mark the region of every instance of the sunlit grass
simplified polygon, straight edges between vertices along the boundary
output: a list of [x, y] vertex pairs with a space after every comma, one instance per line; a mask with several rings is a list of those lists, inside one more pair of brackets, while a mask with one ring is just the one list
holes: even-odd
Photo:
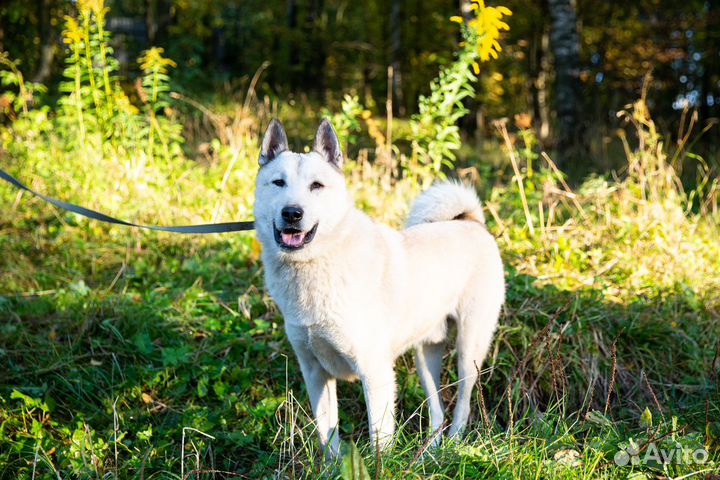
[[[409, 355], [398, 359], [399, 432], [395, 449], [378, 457], [367, 443], [366, 413], [359, 384], [340, 385], [341, 429], [349, 454], [338, 464], [322, 464], [299, 370], [283, 333], [282, 319], [263, 287], [258, 244], [250, 233], [209, 236], [180, 236], [101, 225], [59, 210], [0, 184], [0, 441], [0, 478], [231, 478], [239, 473], [250, 478], [361, 478], [365, 471], [374, 478], [652, 478], [717, 472], [720, 407], [718, 364], [720, 257], [716, 181], [703, 178], [704, 191], [683, 192], [670, 154], [641, 100], [627, 111], [626, 166], [618, 178], [593, 176], [571, 187], [549, 157], [540, 155], [531, 128], [497, 123], [501, 138], [477, 158], [475, 148], [462, 147], [467, 158], [451, 173], [476, 186], [484, 198], [488, 227], [500, 244], [507, 271], [507, 304], [474, 401], [475, 417], [466, 438], [435, 450], [427, 448], [427, 416], [422, 391]], [[129, 104], [102, 69], [82, 60], [86, 40], [106, 35], [91, 21], [78, 30], [66, 73], [65, 96], [58, 109], [28, 105], [12, 123], [0, 128], [1, 166], [39, 191], [135, 222], [163, 225], [245, 220], [251, 217], [259, 135], [271, 116], [282, 116], [296, 150], [306, 147], [319, 109], [256, 98], [252, 78], [243, 96], [206, 103], [168, 91], [161, 78], [146, 68], [145, 88], [167, 103]], [[346, 175], [358, 206], [380, 221], [401, 227], [410, 201], [431, 178], [412, 150], [412, 121], [394, 121], [394, 138], [383, 121], [351, 107], [345, 123], [357, 122], [359, 132], [349, 145]], [[616, 465], [615, 454], [652, 445], [667, 449], [708, 450], [707, 463]], [[455, 368], [443, 372], [445, 404], [454, 404]], [[88, 76], [97, 73], [110, 85], [101, 92], [87, 91]]]
[[[250, 477], [316, 478], [320, 474], [348, 478], [348, 467], [321, 464], [299, 372], [282, 331], [282, 320], [263, 289], [257, 244], [250, 233], [208, 237], [181, 237], [103, 226], [60, 212], [2, 186], [0, 195], [9, 208], [2, 211], [0, 302], [3, 320], [0, 353], [5, 378], [0, 393], [0, 460], [4, 465], [0, 478], [65, 477], [166, 478], [195, 470], [240, 472]], [[377, 459], [366, 441], [367, 425], [359, 386], [341, 385], [342, 434], [358, 443], [369, 473], [384, 478], [472, 478], [485, 477], [626, 478], [630, 473], [675, 476], [717, 468], [718, 392], [716, 367], [718, 267], [717, 227], [709, 217], [684, 214], [681, 195], [644, 199], [633, 177], [620, 182], [594, 177], [571, 192], [542, 164], [533, 178], [523, 178], [535, 231], [531, 235], [515, 183], [500, 170], [490, 184], [483, 174], [478, 180], [485, 194], [490, 227], [501, 244], [508, 271], [508, 303], [475, 403], [474, 427], [462, 443], [427, 450], [422, 392], [408, 357], [398, 361], [401, 428], [395, 450]], [[34, 180], [34, 187], [135, 221], [171, 223], [245, 219], [249, 217], [257, 138], [249, 134], [242, 145], [216, 144], [220, 155], [204, 167], [182, 159], [167, 165], [98, 157], [86, 164], [56, 152], [66, 173], [53, 174], [39, 167], [51, 160], [37, 153], [13, 165], [14, 173]], [[348, 177], [359, 204], [377, 217], [397, 225], [418, 185], [391, 178], [381, 166], [360, 162], [349, 167]], [[619, 467], [612, 458], [631, 441], [679, 442], [685, 448], [710, 448], [711, 464]], [[446, 403], [453, 404], [454, 367], [444, 377]], [[651, 427], [640, 422], [646, 407], [654, 417]], [[185, 453], [179, 449], [185, 432]]]

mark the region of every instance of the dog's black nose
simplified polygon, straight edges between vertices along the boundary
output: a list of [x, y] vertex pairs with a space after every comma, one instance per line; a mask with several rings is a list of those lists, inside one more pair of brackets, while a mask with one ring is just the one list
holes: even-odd
[[282, 217], [285, 221], [289, 223], [293, 223], [297, 222], [301, 220], [303, 216], [303, 210], [299, 207], [293, 206], [289, 206], [283, 208], [281, 212]]

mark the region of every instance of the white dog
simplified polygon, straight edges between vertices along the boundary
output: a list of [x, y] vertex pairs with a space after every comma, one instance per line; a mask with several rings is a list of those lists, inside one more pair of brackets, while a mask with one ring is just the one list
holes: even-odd
[[385, 447], [392, 441], [396, 384], [393, 361], [410, 348], [415, 348], [417, 370], [428, 400], [433, 432], [445, 423], [439, 385], [448, 319], [457, 323], [458, 394], [449, 435], [461, 433], [468, 420], [472, 390], [493, 335], [504, 298], [504, 272], [497, 244], [485, 227], [481, 205], [474, 191], [454, 183], [440, 183], [430, 188], [414, 202], [405, 231], [397, 231], [375, 222], [353, 206], [342, 173], [342, 155], [336, 134], [327, 119], [320, 124], [311, 153], [302, 154], [289, 151], [285, 132], [280, 122], [273, 120], [264, 137], [259, 162], [261, 167], [256, 180], [255, 224], [262, 251], [267, 288], [284, 316], [285, 329], [296, 354], [307, 387], [321, 444], [329, 458], [339, 453], [336, 379], [361, 380], [366, 400], [372, 443]]

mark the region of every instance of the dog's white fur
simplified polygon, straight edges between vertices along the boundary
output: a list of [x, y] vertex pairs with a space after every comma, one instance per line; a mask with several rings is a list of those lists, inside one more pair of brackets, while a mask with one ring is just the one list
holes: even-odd
[[[339, 453], [336, 379], [361, 379], [365, 396], [372, 442], [384, 447], [390, 444], [394, 430], [395, 388], [394, 359], [414, 347], [418, 374], [428, 398], [432, 430], [437, 431], [444, 423], [443, 406], [439, 392], [442, 361], [448, 318], [457, 323], [458, 395], [449, 432], [451, 436], [462, 432], [468, 420], [472, 389], [493, 336], [504, 299], [504, 274], [497, 243], [485, 228], [482, 208], [474, 191], [455, 183], [440, 183], [425, 191], [414, 203], [405, 230], [398, 231], [376, 223], [354, 207], [340, 170], [342, 157], [335, 132], [326, 120], [320, 125], [312, 152], [303, 155], [288, 151], [286, 135], [280, 123], [274, 120], [266, 132], [260, 157], [261, 166], [256, 180], [255, 223], [262, 253], [267, 288], [283, 314], [286, 331], [298, 359], [308, 391], [322, 447], [330, 458]], [[283, 229], [282, 209], [290, 205], [304, 210], [298, 226], [305, 234], [317, 225], [314, 239], [298, 250], [289, 250], [277, 242], [275, 228]]]

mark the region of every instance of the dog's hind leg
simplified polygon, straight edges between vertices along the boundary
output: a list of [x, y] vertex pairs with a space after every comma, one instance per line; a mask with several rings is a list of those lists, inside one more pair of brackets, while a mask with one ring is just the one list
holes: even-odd
[[421, 343], [415, 346], [415, 358], [416, 368], [428, 402], [433, 439], [431, 445], [436, 446], [440, 444], [442, 437], [442, 432], [437, 431], [442, 427], [444, 421], [443, 404], [440, 394], [440, 377], [442, 365], [442, 360], [445, 347], [444, 343]]
[[492, 340], [493, 335], [499, 314], [501, 303], [488, 298], [474, 298], [469, 302], [465, 302], [458, 313], [457, 355], [458, 359], [458, 389], [457, 402], [454, 409], [452, 424], [448, 436], [455, 436], [463, 431], [467, 423], [470, 412], [470, 403], [473, 389], [478, 377], [478, 371], [481, 367]]

